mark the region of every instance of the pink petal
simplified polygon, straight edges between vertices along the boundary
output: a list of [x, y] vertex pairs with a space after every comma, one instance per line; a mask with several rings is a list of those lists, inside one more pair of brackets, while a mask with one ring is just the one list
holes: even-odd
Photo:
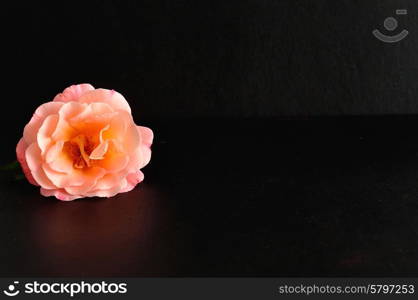
[[64, 187], [66, 191], [67, 192], [72, 195], [83, 195], [90, 191], [96, 184], [99, 179], [104, 176], [105, 172], [102, 168], [94, 167], [92, 167], [84, 171], [82, 171], [82, 175], [84, 178], [84, 182], [82, 185], [78, 186], [68, 186]]
[[130, 158], [128, 154], [120, 151], [122, 147], [117, 143], [119, 142], [112, 140], [108, 140], [108, 147], [107, 151], [106, 156], [103, 160], [95, 160], [96, 165], [100, 166], [108, 171], [113, 173], [117, 173], [125, 169], [129, 162]]
[[47, 164], [43, 164], [41, 169], [42, 169], [48, 178], [54, 185], [54, 187], [63, 188], [70, 186], [80, 186], [84, 184], [86, 179], [78, 172], [74, 169], [73, 172], [69, 173], [65, 173], [59, 172], [51, 168], [51, 166]]
[[54, 132], [52, 134], [51, 138], [56, 141], [67, 141], [74, 137], [77, 133], [75, 129], [65, 120], [63, 118], [59, 118], [59, 119]]
[[129, 162], [129, 158], [126, 154], [122, 153], [113, 153], [112, 152], [111, 157], [101, 160], [99, 160], [95, 163], [99, 166], [111, 172], [115, 173], [119, 172], [124, 169], [125, 169]]
[[134, 151], [134, 152], [129, 154], [130, 159], [128, 169], [129, 172], [134, 172], [144, 167], [150, 162], [151, 156], [151, 149], [146, 146], [141, 146]]
[[64, 143], [63, 141], [58, 141], [47, 151], [45, 160], [46, 162], [52, 170], [61, 173], [70, 173], [74, 170], [73, 165], [73, 160], [69, 159], [67, 155], [63, 154], [62, 151]]
[[109, 123], [108, 125], [107, 125], [103, 128], [100, 130], [99, 135], [99, 139], [100, 143], [103, 143], [104, 142], [104, 138], [103, 136], [105, 131], [107, 131], [110, 127]]
[[[99, 135], [99, 141], [102, 142], [105, 140], [112, 140], [117, 147], [119, 149], [123, 150], [122, 143], [125, 139], [126, 133], [127, 128], [133, 121], [131, 116], [127, 113], [123, 111], [118, 111], [113, 114], [104, 127], [100, 130]], [[139, 140], [138, 136], [136, 139]]]
[[149, 147], [152, 145], [154, 136], [153, 131], [149, 128], [141, 126], [137, 126], [137, 128], [139, 132], [141, 137], [142, 143]]
[[119, 112], [114, 112], [110, 105], [103, 103], [92, 103], [88, 105], [84, 111], [68, 120], [69, 125], [77, 131], [86, 133], [94, 136], [98, 138], [99, 131], [105, 127], [108, 126], [111, 121]]
[[131, 191], [138, 183], [142, 182], [144, 178], [144, 174], [139, 170], [135, 171], [137, 172], [130, 173], [127, 177], [127, 183], [128, 183], [126, 187], [120, 191], [121, 193]]
[[29, 168], [32, 172], [37, 170], [39, 169], [41, 165], [43, 160], [42, 158], [41, 151], [36, 143], [33, 143], [27, 147], [25, 153], [25, 158]]
[[141, 146], [140, 149], [142, 157], [142, 158], [139, 169], [144, 167], [150, 162], [151, 158], [151, 153], [152, 155], [151, 149], [147, 146]]
[[61, 93], [54, 97], [53, 101], [58, 102], [63, 102], [76, 101], [83, 95], [87, 92], [94, 90], [93, 86], [89, 84], [80, 84], [76, 85], [73, 85], [67, 88]]
[[50, 163], [57, 159], [58, 155], [62, 152], [62, 150], [64, 143], [63, 141], [59, 141], [57, 142], [51, 146], [47, 152], [45, 158], [47, 163]]
[[42, 195], [46, 197], [53, 196], [62, 201], [71, 201], [80, 198], [82, 198], [82, 196], [76, 195], [71, 195], [66, 192], [62, 189], [54, 189], [50, 190], [48, 189], [42, 188], [40, 189], [41, 195]]
[[73, 102], [68, 102], [63, 105], [59, 111], [59, 113], [60, 117], [66, 119], [64, 120], [69, 120], [80, 114], [87, 109], [88, 105], [83, 103]]
[[56, 188], [56, 187], [49, 179], [43, 170], [41, 166], [42, 160], [41, 151], [37, 145], [36, 143], [33, 143], [26, 149], [25, 154], [25, 158], [32, 175], [34, 179], [40, 186], [45, 188], [52, 189]]
[[36, 141], [38, 131], [42, 124], [42, 123], [46, 117], [52, 114], [56, 114], [63, 105], [63, 103], [59, 102], [47, 102], [38, 107], [31, 119], [29, 123], [25, 126], [23, 135], [26, 143], [28, 145]]
[[[130, 125], [133, 121], [132, 117], [127, 113], [125, 112], [118, 112], [118, 114], [113, 117], [110, 123], [110, 128], [107, 133], [108, 134], [113, 131], [113, 138], [120, 137], [120, 135], [124, 135], [128, 126], [129, 123]], [[114, 135], [116, 134], [117, 136]]]
[[112, 188], [106, 189], [100, 189], [92, 190], [91, 192], [87, 193], [87, 196], [92, 197], [90, 196], [105, 197], [111, 197], [121, 192], [121, 189], [125, 189], [127, 185], [127, 180], [124, 178], [122, 178], [117, 185], [113, 186]]
[[141, 137], [134, 123], [133, 123], [128, 126], [124, 136], [121, 137], [120, 136], [118, 140], [122, 143], [124, 148], [127, 153], [130, 153], [136, 150], [141, 144]]
[[119, 186], [119, 184], [123, 176], [118, 173], [108, 173], [98, 180], [94, 188], [96, 190], [105, 190], [110, 189], [116, 186]]
[[100, 143], [92, 152], [89, 157], [90, 159], [95, 160], [99, 160], [104, 158], [104, 156], [108, 150], [108, 145], [109, 145], [108, 141], [103, 141], [105, 142]]
[[34, 116], [36, 116], [40, 118], [44, 118], [49, 115], [58, 113], [58, 112], [63, 105], [63, 103], [47, 102], [42, 104], [35, 110]]
[[25, 176], [30, 183], [34, 185], [39, 186], [36, 181], [35, 181], [27, 164], [25, 156], [25, 152], [27, 147], [23, 138], [21, 138], [18, 143], [16, 149], [17, 160], [18, 160], [20, 164]]
[[74, 171], [73, 162], [73, 161], [64, 155], [60, 154], [62, 155], [59, 155], [52, 161], [48, 163], [48, 166], [54, 171], [55, 171], [59, 173], [65, 173], [69, 174]]
[[104, 115], [112, 116], [112, 114], [114, 111], [110, 105], [106, 103], [90, 103], [84, 110], [77, 115], [72, 118], [72, 122], [89, 121], [89, 118], [94, 117], [100, 117]]
[[112, 90], [102, 89], [97, 89], [92, 91], [87, 92], [81, 96], [78, 100], [78, 102], [82, 103], [103, 102], [109, 104], [113, 109], [126, 111], [131, 114], [131, 110], [129, 105], [125, 98], [121, 94], [117, 92]]
[[51, 138], [52, 134], [56, 128], [57, 127], [58, 119], [59, 118], [58, 114], [54, 114], [47, 116], [43, 122], [37, 134], [37, 139], [38, 145], [40, 148], [43, 155], [46, 151], [51, 142]]

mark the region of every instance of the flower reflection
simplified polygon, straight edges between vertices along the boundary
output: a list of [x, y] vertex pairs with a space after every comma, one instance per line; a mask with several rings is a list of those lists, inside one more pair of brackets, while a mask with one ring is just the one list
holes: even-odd
[[163, 198], [160, 192], [145, 185], [127, 194], [120, 194], [114, 199], [96, 199], [77, 201], [65, 204], [59, 202], [47, 201], [39, 208], [36, 214], [32, 214], [30, 234], [28, 243], [31, 258], [36, 258], [42, 276], [56, 275], [60, 276], [124, 276], [132, 274], [139, 274], [152, 264], [153, 245], [161, 225], [165, 222], [160, 203]]

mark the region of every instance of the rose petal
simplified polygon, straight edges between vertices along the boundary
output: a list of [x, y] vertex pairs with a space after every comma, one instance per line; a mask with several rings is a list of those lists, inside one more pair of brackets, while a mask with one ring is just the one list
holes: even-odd
[[69, 174], [74, 171], [73, 162], [72, 160], [67, 157], [67, 155], [60, 153], [52, 162], [48, 163], [48, 166], [54, 171], [61, 173], [65, 173]]
[[133, 123], [129, 126], [128, 126], [124, 136], [122, 137], [118, 137], [117, 140], [119, 140], [123, 146], [123, 147], [127, 153], [131, 153], [135, 151], [136, 151], [141, 144], [141, 137], [134, 123]]
[[46, 162], [53, 171], [56, 171], [60, 173], [71, 173], [74, 169], [73, 165], [73, 161], [63, 152], [64, 141], [58, 141], [52, 146], [50, 148], [46, 154]]
[[86, 108], [86, 109], [79, 114], [68, 120], [70, 126], [79, 132], [92, 136], [98, 137], [99, 132], [105, 127], [111, 123], [111, 121], [118, 113], [113, 111], [109, 104], [103, 103], [90, 103]]
[[70, 186], [80, 186], [84, 184], [86, 180], [81, 174], [74, 169], [72, 173], [67, 173], [59, 172], [51, 168], [51, 166], [47, 164], [43, 164], [41, 169], [43, 170], [47, 177], [54, 185], [54, 187], [63, 188]]
[[152, 145], [154, 136], [153, 131], [149, 128], [141, 126], [137, 126], [137, 128], [140, 134], [142, 143], [149, 147]]
[[125, 189], [127, 185], [127, 181], [124, 177], [122, 180], [120, 180], [118, 185], [116, 185], [109, 189], [100, 189], [94, 190], [86, 194], [90, 197], [92, 196], [105, 197], [112, 197], [119, 193], [120, 193], [121, 189]]
[[102, 168], [106, 169], [110, 172], [112, 172], [116, 173], [124, 169], [128, 165], [129, 161], [129, 157], [124, 153], [120, 153], [114, 152], [111, 155], [108, 150], [108, 154], [106, 158], [106, 159], [96, 161], [96, 164]]
[[100, 143], [92, 152], [89, 157], [91, 159], [95, 160], [99, 160], [104, 158], [104, 156], [108, 150], [108, 141], [103, 141], [105, 142]]
[[87, 92], [94, 90], [93, 86], [89, 84], [80, 84], [76, 85], [73, 85], [67, 88], [61, 93], [54, 97], [53, 101], [58, 102], [63, 102], [76, 101], [83, 95]]
[[108, 130], [110, 127], [110, 125], [108, 124], [103, 128], [101, 129], [99, 135], [99, 139], [100, 143], [103, 143], [104, 141], [104, 132]]
[[114, 111], [110, 105], [106, 103], [104, 103], [95, 102], [87, 105], [83, 111], [82, 111], [77, 115], [72, 118], [72, 122], [75, 123], [82, 121], [91, 121], [90, 118], [98, 116], [99, 117], [104, 116], [102, 115], [107, 115], [111, 116], [111, 113], [114, 113]]
[[43, 170], [41, 166], [42, 160], [41, 151], [38, 146], [37, 144], [33, 143], [26, 149], [25, 154], [25, 158], [32, 175], [34, 179], [40, 186], [49, 189], [53, 189], [57, 187], [49, 180], [49, 179]]
[[27, 147], [25, 142], [23, 138], [21, 138], [18, 143], [16, 149], [17, 160], [18, 160], [20, 164], [25, 176], [31, 184], [38, 186], [40, 185], [35, 181], [27, 164], [25, 156], [25, 152]]
[[121, 193], [124, 192], [128, 192], [132, 190], [138, 183], [142, 182], [144, 178], [144, 175], [140, 170], [136, 170], [138, 171], [128, 174], [127, 179], [127, 184], [125, 188], [120, 191]]
[[144, 167], [150, 162], [151, 158], [151, 153], [152, 155], [151, 149], [147, 146], [142, 146], [140, 147], [141, 155], [142, 159], [139, 167], [140, 169]]
[[91, 190], [96, 184], [99, 179], [104, 176], [105, 172], [102, 168], [96, 167], [91, 167], [86, 170], [80, 171], [79, 172], [83, 174], [78, 176], [83, 176], [84, 180], [83, 184], [79, 186], [69, 186], [65, 187], [66, 192], [67, 192], [72, 195], [77, 195], [77, 194], [81, 195], [85, 194]]
[[56, 141], [68, 141], [72, 139], [77, 133], [76, 129], [73, 128], [65, 119], [61, 118], [59, 118], [59, 119], [54, 132], [52, 134], [51, 138]]
[[44, 197], [54, 196], [58, 199], [62, 201], [70, 201], [81, 198], [84, 196], [78, 195], [72, 195], [68, 194], [65, 190], [61, 189], [56, 189], [50, 190], [43, 188], [41, 188], [40, 191], [41, 195], [46, 196]]
[[108, 173], [103, 176], [103, 177], [99, 179], [94, 187], [94, 190], [107, 190], [112, 189], [115, 187], [121, 188], [121, 181], [126, 177], [126, 173]]
[[75, 102], [67, 102], [60, 108], [59, 113], [60, 117], [68, 121], [73, 118], [84, 112], [88, 107], [88, 104]]
[[46, 152], [47, 148], [51, 142], [51, 137], [57, 126], [59, 116], [58, 114], [54, 114], [46, 117], [38, 131], [37, 138], [38, 146], [40, 147], [42, 155]]
[[25, 126], [23, 135], [26, 143], [28, 145], [36, 141], [37, 134], [45, 118], [49, 115], [58, 113], [59, 109], [62, 107], [63, 103], [59, 102], [49, 102], [43, 104], [36, 110], [29, 123]]
[[85, 93], [78, 99], [78, 102], [82, 103], [103, 102], [109, 104], [113, 109], [118, 110], [123, 110], [131, 114], [131, 110], [129, 105], [125, 98], [121, 94], [117, 92], [112, 90], [102, 89], [96, 89]]
[[57, 159], [58, 155], [60, 155], [62, 151], [64, 143], [63, 141], [59, 141], [50, 147], [46, 154], [45, 158], [47, 163], [50, 163]]

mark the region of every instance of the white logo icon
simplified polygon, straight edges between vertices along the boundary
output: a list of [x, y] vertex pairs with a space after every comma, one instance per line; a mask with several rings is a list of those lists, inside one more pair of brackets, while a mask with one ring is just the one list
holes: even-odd
[[3, 291], [5, 295], [13, 297], [14, 296], [18, 295], [20, 292], [20, 291], [16, 289], [16, 285], [19, 284], [19, 281], [14, 281], [14, 284], [10, 284], [8, 287], [8, 290], [5, 290]]
[[[402, 30], [399, 34], [393, 35], [386, 35], [378, 30], [379, 29], [375, 29], [372, 33], [378, 39], [383, 42], [388, 43], [395, 43], [400, 41], [404, 39], [409, 33], [407, 30]], [[398, 22], [395, 18], [391, 17], [389, 17], [384, 20], [384, 26], [387, 31], [394, 31], [398, 26]], [[399, 9], [395, 11], [397, 15], [407, 15], [407, 10], [405, 9]]]

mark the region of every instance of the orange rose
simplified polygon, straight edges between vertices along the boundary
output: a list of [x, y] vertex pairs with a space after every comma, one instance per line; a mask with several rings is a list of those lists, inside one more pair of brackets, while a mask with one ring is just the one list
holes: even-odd
[[89, 84], [72, 85], [55, 97], [52, 102], [48, 102], [40, 106], [24, 129], [23, 137], [19, 142], [16, 149], [17, 157], [29, 182], [40, 187], [41, 194], [45, 196], [54, 196], [61, 200], [67, 201], [85, 197], [110, 197], [122, 192], [131, 191], [144, 177], [140, 169], [149, 163], [151, 156], [150, 146], [153, 140], [153, 133], [148, 127], [136, 126], [132, 118], [130, 106], [122, 95], [112, 90], [100, 89], [95, 89]]

